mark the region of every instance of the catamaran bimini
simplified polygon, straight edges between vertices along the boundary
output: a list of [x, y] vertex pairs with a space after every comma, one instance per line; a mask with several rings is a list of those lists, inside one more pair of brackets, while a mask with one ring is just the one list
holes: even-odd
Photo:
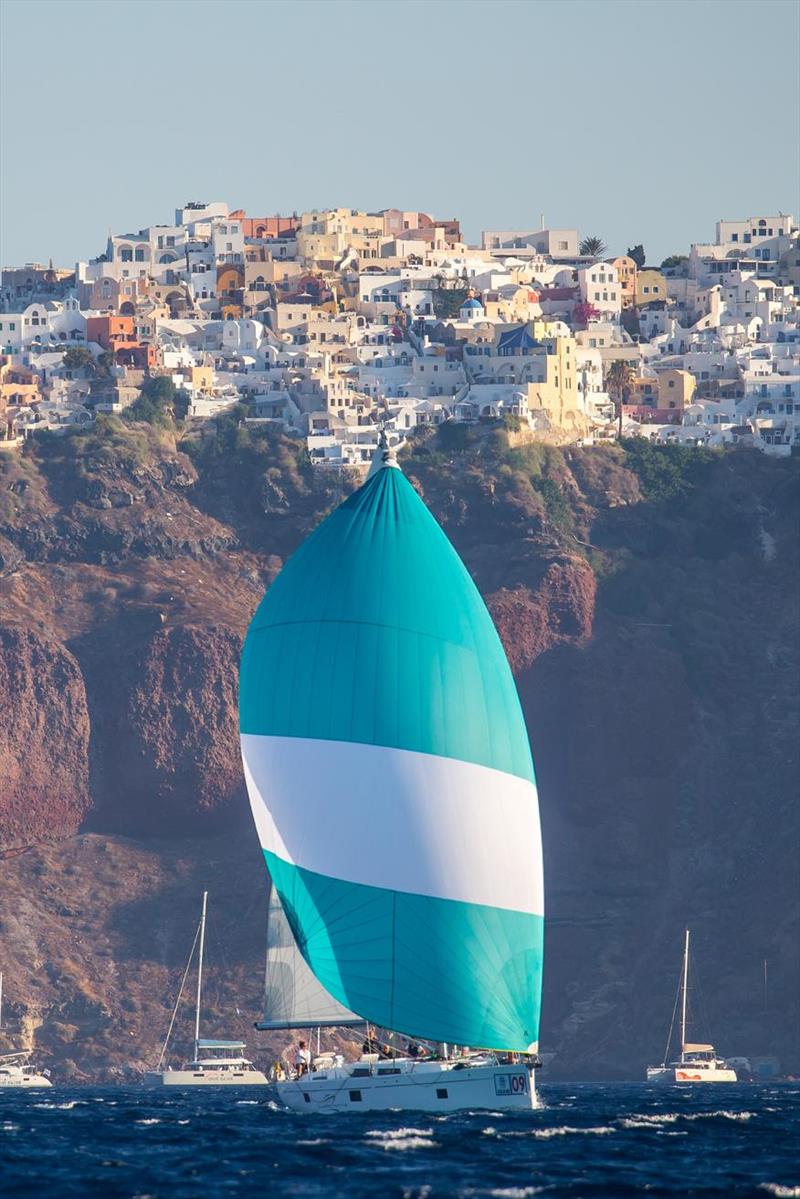
[[[187, 1087], [268, 1085], [268, 1080], [242, 1053], [246, 1046], [240, 1041], [206, 1039], [200, 1037], [200, 1020], [207, 898], [207, 892], [204, 892], [200, 920], [168, 1031], [156, 1070], [146, 1073], [143, 1080], [146, 1086], [168, 1086]], [[179, 1069], [162, 1068], [186, 980], [198, 941], [199, 945], [195, 1016], [194, 1059]]]
[[[319, 1057], [308, 1074], [277, 1081], [279, 1098], [297, 1109], [532, 1107], [536, 1105], [533, 1064], [538, 1042], [543, 930], [543, 900], [538, 806], [530, 748], [511, 671], [487, 609], [450, 542], [405, 477], [383, 437], [366, 483], [324, 521], [288, 562], [254, 615], [243, 650], [240, 698], [243, 761], [252, 810], [269, 871], [290, 931], [283, 963], [287, 994], [309, 977], [336, 1009], [327, 1019], [284, 1011], [282, 1025], [269, 1017], [267, 1027], [303, 1027], [361, 1021], [442, 1046], [441, 1060]], [[477, 1046], [487, 1052], [451, 1058], [445, 1046]]]
[[655, 1083], [737, 1082], [737, 1074], [724, 1060], [717, 1057], [713, 1045], [706, 1043], [692, 1043], [686, 1041], [690, 933], [688, 928], [685, 932], [684, 955], [679, 990], [681, 1005], [681, 1018], [680, 1031], [681, 1051], [679, 1060], [667, 1062], [671, 1042], [675, 1011], [669, 1032], [663, 1061], [660, 1066], [648, 1067], [646, 1073], [647, 1081]]

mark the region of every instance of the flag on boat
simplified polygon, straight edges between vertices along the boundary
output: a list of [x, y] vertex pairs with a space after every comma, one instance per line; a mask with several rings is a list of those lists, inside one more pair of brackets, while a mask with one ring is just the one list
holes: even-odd
[[511, 671], [488, 611], [455, 549], [387, 450], [382, 452], [365, 483], [309, 535], [271, 586], [250, 624], [242, 657], [240, 708], [242, 752], [251, 807], [271, 878], [300, 954], [322, 987], [351, 1016], [425, 1039], [519, 1051], [537, 1048], [543, 942], [543, 894], [537, 793], [528, 738]]

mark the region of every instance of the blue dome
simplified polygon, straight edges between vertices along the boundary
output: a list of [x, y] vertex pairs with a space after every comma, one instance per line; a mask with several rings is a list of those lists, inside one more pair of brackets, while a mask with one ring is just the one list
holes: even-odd
[[462, 309], [476, 310], [477, 309], [484, 309], [482, 304], [478, 299], [474, 298], [468, 298], [462, 305]]

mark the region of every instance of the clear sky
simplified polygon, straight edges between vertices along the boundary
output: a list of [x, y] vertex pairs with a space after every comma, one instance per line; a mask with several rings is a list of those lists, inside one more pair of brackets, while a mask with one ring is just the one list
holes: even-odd
[[651, 263], [713, 236], [715, 220], [798, 209], [798, 50], [800, 6], [793, 0], [290, 0], [2, 0], [2, 172], [0, 258], [5, 265], [50, 258], [62, 266], [103, 251], [107, 234], [172, 220], [174, 207], [190, 200], [223, 199], [256, 215], [327, 206], [421, 209], [442, 217], [458, 216], [471, 240], [484, 228], [538, 228], [540, 220], [601, 235], [615, 253], [641, 240]]

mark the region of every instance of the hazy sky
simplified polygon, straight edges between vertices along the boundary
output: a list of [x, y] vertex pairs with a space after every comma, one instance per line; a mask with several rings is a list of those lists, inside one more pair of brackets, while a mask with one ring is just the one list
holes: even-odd
[[614, 253], [642, 240], [651, 262], [713, 236], [715, 220], [798, 209], [798, 3], [788, 0], [326, 0], [2, 0], [2, 194], [0, 258], [5, 265], [50, 258], [63, 265], [102, 252], [109, 227], [119, 233], [172, 219], [174, 207], [190, 200], [223, 199], [256, 215], [328, 206], [423, 209], [441, 217], [458, 216], [471, 240], [484, 228], [538, 228], [539, 220], [601, 235]]

